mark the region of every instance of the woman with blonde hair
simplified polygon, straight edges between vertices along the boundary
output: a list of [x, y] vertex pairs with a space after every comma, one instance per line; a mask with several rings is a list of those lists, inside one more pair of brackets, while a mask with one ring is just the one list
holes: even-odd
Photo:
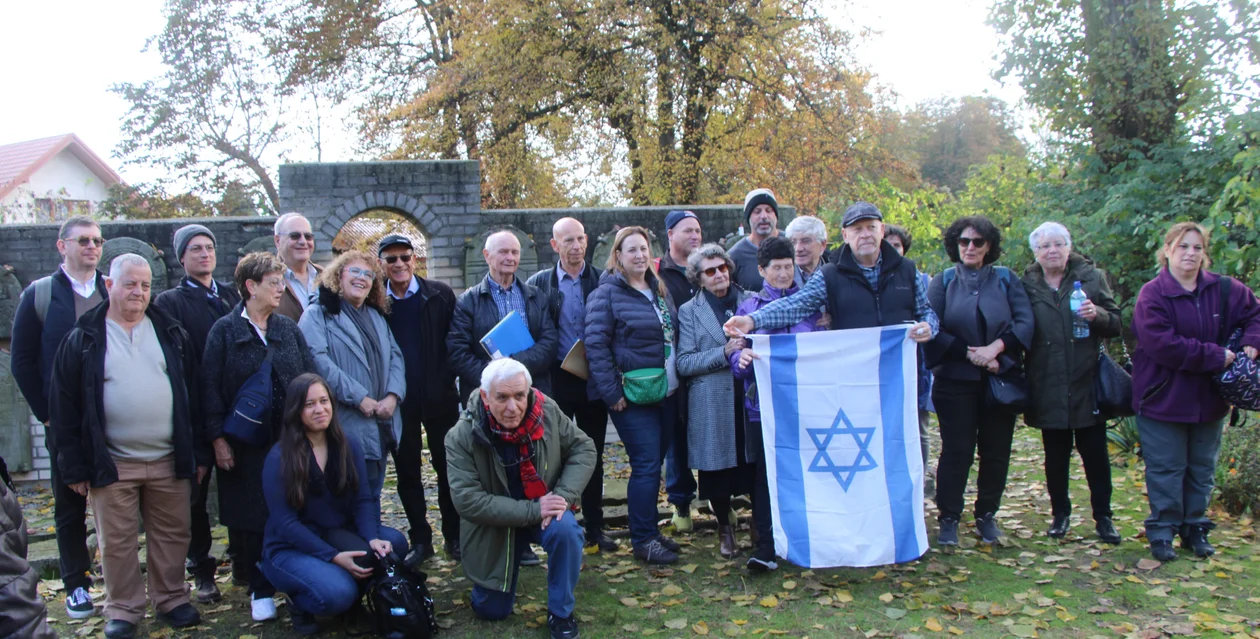
[[[1174, 224], [1166, 234], [1158, 256], [1160, 272], [1142, 287], [1135, 306], [1132, 328], [1138, 343], [1133, 358], [1133, 400], [1145, 466], [1147, 494], [1151, 512], [1144, 524], [1152, 555], [1159, 561], [1174, 561], [1173, 537], [1180, 535], [1182, 548], [1189, 549], [1202, 559], [1215, 553], [1207, 537], [1214, 525], [1207, 517], [1224, 422], [1229, 406], [1213, 386], [1212, 377], [1229, 367], [1237, 356], [1255, 358], [1260, 347], [1260, 304], [1247, 285], [1207, 270], [1210, 235], [1204, 227], [1191, 221]], [[1231, 351], [1224, 343], [1236, 329], [1241, 331], [1241, 352]]]
[[340, 408], [339, 418], [347, 436], [358, 444], [366, 459], [366, 480], [378, 502], [382, 490], [388, 453], [394, 449], [401, 432], [401, 416], [397, 409], [405, 395], [405, 373], [402, 353], [383, 316], [390, 310], [379, 260], [363, 251], [348, 251], [335, 259], [321, 274], [318, 297], [307, 307], [299, 324], [313, 352], [318, 372], [327, 382]]
[[590, 374], [588, 394], [607, 403], [616, 429], [625, 444], [632, 468], [627, 493], [631, 539], [636, 557], [650, 564], [669, 564], [677, 561], [679, 545], [656, 530], [656, 506], [661, 478], [661, 465], [675, 426], [678, 408], [675, 393], [679, 385], [676, 366], [678, 324], [676, 308], [653, 267], [649, 232], [641, 227], [626, 227], [617, 232], [601, 283], [587, 300], [585, 339]]

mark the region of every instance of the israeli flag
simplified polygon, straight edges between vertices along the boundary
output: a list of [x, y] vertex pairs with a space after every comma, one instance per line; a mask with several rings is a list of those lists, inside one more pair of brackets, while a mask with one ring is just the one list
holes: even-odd
[[750, 337], [759, 359], [753, 361], [759, 396], [776, 554], [796, 565], [809, 568], [874, 566], [916, 560], [928, 551], [923, 501], [923, 471], [917, 420], [916, 345], [908, 340], [908, 325], [901, 326]]

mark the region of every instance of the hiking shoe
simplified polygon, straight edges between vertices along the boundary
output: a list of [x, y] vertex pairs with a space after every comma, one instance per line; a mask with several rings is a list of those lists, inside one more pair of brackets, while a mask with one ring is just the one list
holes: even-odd
[[994, 513], [987, 513], [977, 518], [976, 523], [977, 532], [983, 542], [989, 544], [995, 544], [1002, 535], [996, 523]]
[[111, 619], [106, 623], [104, 631], [106, 639], [135, 639], [137, 630], [137, 625], [120, 619]]
[[939, 519], [939, 528], [937, 544], [941, 546], [957, 546], [959, 542], [958, 531], [959, 519], [951, 517], [943, 517]]
[[547, 621], [552, 639], [578, 639], [580, 635], [577, 621], [575, 616], [564, 618], [549, 612]]
[[634, 548], [633, 553], [635, 557], [649, 564], [661, 565], [672, 564], [678, 561], [679, 557], [677, 553], [664, 546], [660, 539], [654, 539]]
[[159, 613], [158, 616], [163, 622], [175, 628], [183, 628], [197, 625], [202, 621], [199, 612], [189, 603], [184, 603], [164, 613]]
[[294, 632], [302, 636], [308, 636], [316, 634], [321, 630], [321, 626], [313, 615], [301, 611], [292, 606], [291, 599], [289, 608], [291, 624]]
[[1120, 544], [1122, 539], [1110, 517], [1104, 517], [1096, 520], [1096, 532], [1102, 542], [1109, 544]]
[[616, 552], [619, 548], [618, 544], [606, 534], [602, 531], [591, 534], [587, 534], [585, 545], [586, 548], [595, 547], [598, 552]]
[[67, 615], [73, 619], [82, 619], [92, 617], [95, 613], [95, 609], [90, 595], [86, 589], [82, 587], [77, 587], [65, 598], [65, 603]]
[[214, 603], [221, 600], [221, 593], [213, 577], [209, 576], [198, 575], [195, 579], [196, 591], [195, 595], [198, 603], [205, 604]]
[[1206, 558], [1215, 554], [1215, 549], [1209, 542], [1207, 538], [1208, 532], [1208, 528], [1203, 526], [1191, 525], [1186, 527], [1184, 532], [1181, 537], [1181, 547], [1184, 549], [1191, 549], [1198, 558]]
[[756, 573], [762, 573], [772, 571], [777, 569], [777, 564], [773, 550], [758, 548], [746, 563], [746, 568], [750, 571]]
[[460, 544], [458, 540], [450, 540], [445, 543], [445, 551], [449, 559], [455, 561], [462, 561], [462, 556]]
[[681, 545], [671, 538], [662, 534], [658, 533], [657, 538], [664, 547], [672, 552], [677, 553], [681, 552]]
[[1173, 561], [1178, 557], [1174, 549], [1171, 541], [1163, 540], [1154, 540], [1150, 542], [1150, 552], [1155, 559], [1161, 562], [1169, 562]]
[[541, 560], [532, 547], [526, 547], [520, 555], [520, 565], [525, 566], [536, 566], [541, 564]]
[[678, 532], [693, 532], [694, 526], [690, 510], [690, 504], [686, 505], [674, 505], [674, 514], [671, 518], [671, 523]]
[[274, 600], [271, 596], [254, 598], [251, 601], [251, 616], [254, 621], [261, 622], [271, 620], [277, 618], [277, 611]]
[[410, 569], [417, 570], [419, 566], [432, 557], [436, 555], [436, 551], [431, 544], [423, 544], [421, 545], [413, 546], [404, 560], [404, 565]]
[[1070, 528], [1070, 515], [1054, 515], [1052, 523], [1047, 533], [1049, 537], [1056, 539], [1061, 539], [1065, 537]]

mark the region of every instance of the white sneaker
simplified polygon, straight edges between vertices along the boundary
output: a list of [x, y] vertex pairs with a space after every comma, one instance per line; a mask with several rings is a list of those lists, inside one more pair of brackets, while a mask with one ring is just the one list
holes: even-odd
[[251, 616], [254, 621], [259, 622], [275, 619], [277, 616], [277, 612], [274, 600], [270, 597], [252, 599], [251, 604]]

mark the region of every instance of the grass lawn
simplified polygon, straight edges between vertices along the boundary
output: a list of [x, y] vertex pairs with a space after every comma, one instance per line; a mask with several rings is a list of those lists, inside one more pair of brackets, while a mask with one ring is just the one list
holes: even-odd
[[[1220, 526], [1211, 536], [1219, 554], [1205, 562], [1184, 551], [1177, 561], [1162, 566], [1150, 559], [1141, 532], [1146, 506], [1140, 463], [1113, 467], [1115, 520], [1126, 540], [1116, 548], [1096, 542], [1079, 459], [1073, 469], [1074, 529], [1061, 544], [1044, 536], [1050, 517], [1041, 468], [1041, 443], [1037, 432], [1023, 427], [1016, 435], [1011, 472], [999, 520], [1007, 537], [993, 548], [976, 544], [969, 519], [963, 522], [964, 543], [954, 552], [932, 551], [916, 563], [872, 569], [807, 570], [787, 565], [768, 575], [749, 575], [741, 559], [727, 562], [718, 555], [716, 535], [711, 529], [674, 537], [685, 545], [682, 560], [671, 568], [653, 569], [636, 562], [625, 547], [617, 554], [587, 555], [576, 606], [584, 637], [790, 636], [795, 637], [1100, 637], [1223, 636], [1260, 638], [1260, 563], [1253, 520], [1213, 514]], [[495, 639], [547, 637], [545, 568], [522, 568], [516, 615], [500, 623], [476, 621], [467, 604], [469, 584], [456, 563], [432, 559], [426, 566], [443, 628], [441, 637]], [[204, 624], [189, 631], [174, 631], [148, 619], [141, 629], [140, 637], [209, 637], [237, 639], [292, 636], [282, 607], [281, 620], [258, 625], [250, 620], [246, 595], [223, 575], [224, 602], [201, 607]], [[99, 616], [85, 623], [66, 621], [58, 581], [45, 582], [51, 618], [62, 636], [104, 636]], [[386, 519], [398, 523], [402, 513], [387, 483]], [[609, 448], [613, 474], [626, 473], [622, 450]], [[935, 539], [935, 508], [929, 505], [929, 539]], [[344, 629], [335, 624], [320, 636], [344, 636]], [[27, 516], [44, 506], [34, 499]], [[737, 538], [747, 544], [746, 525]]]

